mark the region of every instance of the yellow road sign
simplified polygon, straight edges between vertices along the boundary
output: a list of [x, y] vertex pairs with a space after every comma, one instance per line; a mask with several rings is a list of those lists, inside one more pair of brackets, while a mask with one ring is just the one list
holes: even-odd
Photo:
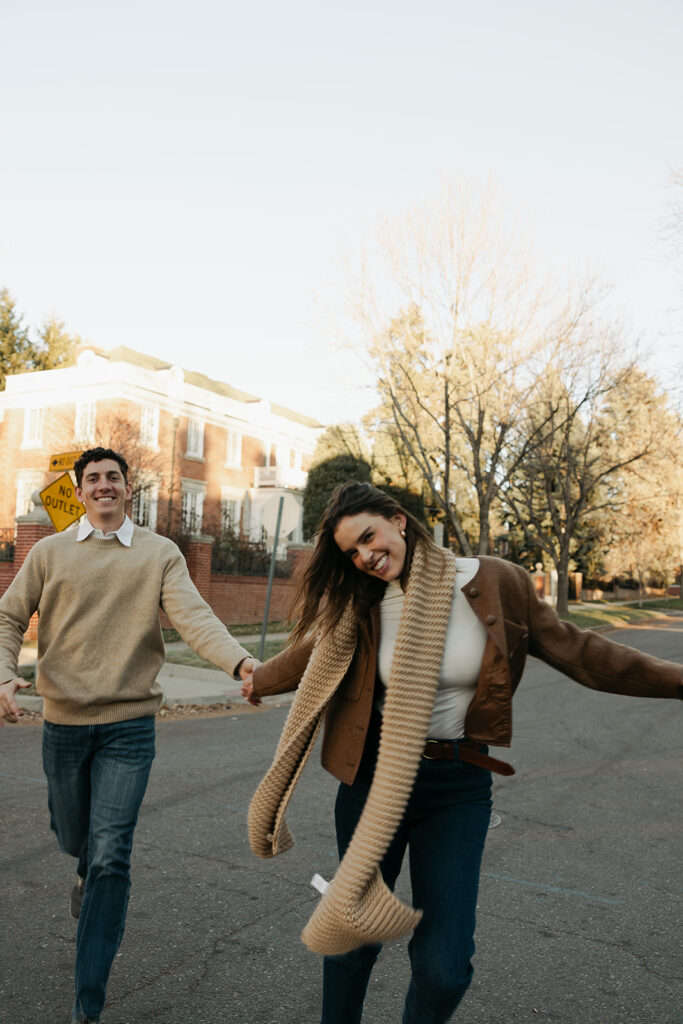
[[66, 471], [72, 469], [75, 463], [81, 455], [83, 451], [77, 451], [51, 455], [49, 467], [50, 471]]
[[64, 474], [41, 491], [40, 495], [44, 506], [57, 532], [61, 532], [78, 519], [85, 513], [85, 509], [76, 496], [73, 483], [68, 473]]

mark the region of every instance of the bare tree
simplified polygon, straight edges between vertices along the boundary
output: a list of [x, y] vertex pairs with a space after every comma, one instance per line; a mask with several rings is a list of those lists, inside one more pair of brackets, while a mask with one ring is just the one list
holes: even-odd
[[[418, 308], [396, 319], [371, 350], [380, 369], [378, 389], [384, 401], [373, 416], [378, 435], [390, 438], [397, 456], [417, 469], [429, 491], [434, 506], [445, 519], [464, 554], [487, 554], [491, 546], [491, 522], [503, 491], [537, 445], [542, 445], [550, 424], [558, 425], [559, 407], [543, 403], [542, 384], [561, 353], [592, 329], [595, 298], [591, 291], [581, 291], [547, 326], [543, 339], [526, 347], [513, 337], [485, 328], [464, 330], [451, 350], [432, 345]], [[537, 409], [533, 422], [526, 415], [531, 407]]]
[[383, 401], [370, 419], [377, 434], [375, 443], [384, 444], [386, 461], [396, 463], [406, 478], [413, 469], [420, 476], [430, 495], [434, 510], [446, 521], [461, 550], [469, 555], [472, 549], [462, 510], [456, 498], [457, 473], [454, 466], [453, 401], [448, 371], [448, 357], [441, 361], [430, 354], [420, 312], [415, 306], [408, 313], [395, 319], [370, 351], [381, 370], [377, 387]]
[[447, 184], [436, 202], [419, 205], [401, 221], [386, 224], [377, 246], [349, 295], [357, 332], [381, 399], [368, 421], [385, 460], [420, 477], [436, 515], [446, 522], [462, 553], [489, 553], [492, 525], [504, 504], [531, 546], [544, 550], [556, 565], [560, 581], [560, 611], [567, 608], [567, 580], [572, 554], [601, 511], [618, 508], [617, 475], [653, 449], [657, 411], [664, 399], [623, 354], [630, 346], [624, 329], [601, 313], [604, 294], [594, 281], [568, 288], [535, 282], [530, 255], [490, 185], [475, 187]]
[[660, 408], [657, 425], [657, 443], [647, 455], [629, 466], [621, 473], [618, 487], [620, 502], [612, 519], [610, 542], [604, 560], [604, 568], [611, 576], [630, 576], [638, 582], [641, 601], [644, 595], [646, 584], [653, 579], [672, 583], [679, 573], [683, 556], [683, 457], [680, 443], [683, 432], [683, 420], [675, 412]]
[[[54, 445], [64, 451], [85, 449], [98, 446], [110, 448], [123, 454], [129, 464], [129, 481], [132, 487], [131, 512], [143, 526], [152, 492], [168, 497], [170, 482], [170, 455], [163, 450], [154, 450], [141, 443], [139, 418], [127, 412], [125, 405], [97, 408], [94, 422], [87, 425], [85, 436], [77, 436], [77, 429], [71, 407], [58, 407], [53, 414], [51, 429]], [[177, 532], [180, 513], [178, 509], [177, 521], [165, 525], [164, 532]]]
[[519, 435], [518, 425], [535, 396], [539, 375], [571, 337], [588, 329], [598, 297], [595, 288], [579, 288], [560, 301], [558, 289], [535, 283], [530, 252], [517, 233], [491, 185], [474, 186], [446, 183], [437, 201], [416, 207], [403, 221], [385, 225], [373, 262], [369, 260], [349, 299], [369, 367], [375, 377], [381, 403], [368, 420], [384, 451], [383, 458], [421, 479], [436, 515], [446, 522], [462, 553], [487, 553], [491, 545], [491, 524], [502, 489], [543, 433], [543, 419], [537, 420], [536, 431]]
[[[95, 435], [97, 444], [123, 453], [129, 465], [129, 482], [132, 488], [131, 509], [134, 518], [142, 525], [149, 525], [145, 522], [149, 498], [153, 492], [158, 494], [162, 492], [167, 500], [170, 483], [170, 461], [168, 452], [151, 449], [141, 442], [139, 418], [127, 415], [126, 410], [98, 410]], [[165, 532], [171, 535], [177, 527], [179, 523], [167, 523]]]
[[546, 373], [540, 397], [529, 408], [524, 429], [540, 438], [517, 465], [517, 469], [504, 493], [505, 501], [527, 542], [541, 548], [551, 558], [558, 575], [558, 613], [568, 612], [568, 577], [578, 536], [591, 529], [591, 520], [605, 512], [615, 517], [628, 498], [624, 491], [624, 475], [658, 448], [665, 433], [670, 435], [673, 422], [660, 388], [632, 363], [619, 367], [614, 364], [614, 345], [609, 343], [601, 354], [587, 347], [583, 360], [574, 359], [574, 366]]

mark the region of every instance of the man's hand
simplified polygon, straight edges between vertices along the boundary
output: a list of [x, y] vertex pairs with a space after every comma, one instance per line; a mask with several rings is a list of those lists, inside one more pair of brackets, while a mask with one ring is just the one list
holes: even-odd
[[248, 658], [244, 658], [239, 664], [237, 671], [243, 682], [249, 681], [253, 681], [253, 673], [256, 667], [260, 663], [255, 659], [250, 657]]
[[0, 727], [6, 723], [13, 724], [17, 722], [19, 717], [23, 716], [23, 712], [17, 705], [15, 699], [15, 694], [18, 689], [29, 688], [32, 682], [16, 677], [0, 685]]
[[254, 692], [253, 677], [253, 672], [259, 663], [254, 659], [249, 658], [242, 661], [238, 670], [243, 683], [241, 690], [242, 697], [255, 707], [261, 704], [261, 698]]

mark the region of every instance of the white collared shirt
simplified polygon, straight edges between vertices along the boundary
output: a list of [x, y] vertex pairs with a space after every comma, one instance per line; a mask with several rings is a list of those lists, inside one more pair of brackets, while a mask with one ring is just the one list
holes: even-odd
[[86, 515], [80, 521], [78, 529], [77, 542], [83, 541], [93, 534], [98, 538], [116, 536], [121, 543], [127, 547], [131, 547], [134, 529], [134, 525], [128, 516], [125, 516], [122, 524], [116, 531], [112, 531], [105, 533], [91, 524]]

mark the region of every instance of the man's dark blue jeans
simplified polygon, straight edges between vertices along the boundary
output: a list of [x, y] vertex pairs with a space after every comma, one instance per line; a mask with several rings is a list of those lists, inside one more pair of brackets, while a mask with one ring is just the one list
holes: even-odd
[[[424, 913], [409, 943], [411, 979], [404, 1007], [403, 1024], [442, 1024], [449, 1020], [470, 984], [473, 971], [471, 961], [474, 950], [475, 913], [481, 860], [489, 823], [491, 803], [491, 775], [487, 770], [460, 762], [422, 760], [406, 813], [381, 865], [382, 876], [393, 890], [407, 847], [414, 905]], [[324, 959], [322, 1024], [360, 1024], [363, 1005], [370, 974], [382, 946], [368, 945], [344, 955]], [[340, 785], [335, 808], [338, 847], [341, 858], [350, 840], [369, 791], [370, 778], [361, 778], [352, 785]]]
[[45, 722], [43, 733], [43, 764], [48, 783], [48, 800], [52, 826], [62, 850], [78, 859], [77, 873], [86, 880], [77, 934], [76, 949], [74, 1021], [97, 1020], [104, 1005], [108, 976], [123, 935], [130, 887], [130, 859], [134, 830], [147, 785], [155, 748], [155, 720], [153, 715], [129, 720], [98, 725], [68, 726]]

